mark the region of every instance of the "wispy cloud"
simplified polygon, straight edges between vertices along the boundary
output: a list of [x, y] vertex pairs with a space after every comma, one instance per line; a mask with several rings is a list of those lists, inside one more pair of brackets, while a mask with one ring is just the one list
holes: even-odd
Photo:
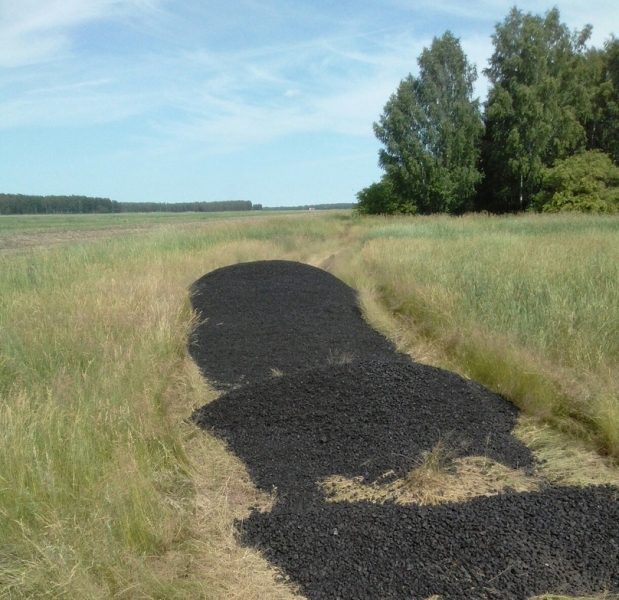
[[110, 64], [100, 61], [73, 64], [72, 68], [50, 70], [43, 66], [32, 82], [23, 83], [19, 92], [0, 103], [0, 127], [65, 125], [108, 122], [139, 114], [150, 124], [152, 140], [208, 143], [214, 148], [229, 150], [244, 144], [260, 142], [300, 132], [336, 132], [354, 135], [371, 135], [371, 122], [377, 119], [383, 105], [402, 77], [416, 67], [415, 58], [428, 40], [414, 39], [410, 34], [387, 32], [372, 34], [355, 32], [336, 36], [323, 36], [295, 43], [279, 43], [232, 51], [215, 51], [204, 48], [189, 52], [179, 51], [171, 55], [149, 55]]
[[[202, 199], [205, 192], [237, 196], [263, 189], [260, 201], [299, 202], [301, 197], [352, 199], [355, 191], [379, 176], [372, 125], [402, 78], [417, 71], [417, 56], [448, 28], [459, 38], [470, 61], [476, 63], [480, 78], [475, 92], [484, 97], [487, 83], [481, 74], [492, 52], [491, 36], [495, 23], [504, 20], [514, 0], [434, 0], [428, 3], [399, 0], [342, 0], [338, 2], [281, 0], [0, 0], [0, 178], [8, 190], [90, 190], [138, 201], [181, 194]], [[587, 22], [594, 25], [594, 44], [599, 45], [619, 22], [619, 1], [610, 0], [518, 0], [520, 9], [541, 14], [557, 4], [569, 28], [582, 28]], [[273, 175], [277, 170], [288, 183], [277, 198]], [[239, 161], [244, 161], [245, 185], [239, 177]]]
[[[72, 31], [82, 25], [97, 21], [126, 23], [153, 14], [162, 30], [157, 33], [164, 39], [166, 22], [178, 29], [181, 15], [174, 12], [176, 5], [159, 0], [0, 0], [0, 27], [3, 33], [0, 49], [0, 67], [44, 63], [24, 70], [15, 69], [14, 83], [0, 83], [0, 127], [100, 124], [134, 117], [143, 121], [142, 137], [152, 143], [177, 145], [201, 143], [219, 151], [228, 151], [250, 143], [258, 143], [297, 133], [327, 132], [371, 137], [371, 126], [401, 78], [417, 68], [416, 59], [433, 36], [443, 34], [444, 21], [437, 19], [441, 29], [415, 28], [418, 5], [402, 0], [386, 0], [386, 4], [412, 16], [388, 27], [359, 19], [359, 23], [345, 18], [338, 30], [325, 33], [304, 32], [297, 39], [270, 37], [266, 43], [247, 44], [242, 38], [230, 49], [212, 44], [210, 36], [196, 36], [190, 47], [162, 45], [158, 49], [112, 58], [72, 55]], [[490, 36], [493, 24], [506, 16], [512, 0], [480, 0], [464, 4], [455, 0], [437, 0], [423, 9], [425, 21], [442, 13], [461, 23], [462, 31], [453, 28], [471, 62], [476, 62], [480, 78], [475, 92], [484, 97], [487, 84], [481, 73], [492, 51]], [[300, 18], [286, 2], [287, 9], [277, 12], [277, 2], [239, 0], [239, 9], [247, 10], [246, 20], [266, 11], [268, 18]], [[564, 0], [561, 13], [575, 23], [587, 11], [575, 0]], [[304, 7], [301, 17], [308, 22], [325, 21], [325, 14]], [[608, 16], [619, 16], [617, 0], [596, 0], [608, 9]], [[522, 0], [522, 10], [544, 11], [531, 0]], [[372, 4], [360, 0], [360, 14]], [[199, 15], [205, 22], [210, 15], [205, 8]], [[479, 23], [485, 23], [485, 31], [479, 31]], [[56, 58], [53, 68], [46, 62]]]
[[47, 62], [65, 57], [71, 48], [71, 29], [80, 25], [97, 20], [113, 18], [125, 18], [129, 15], [152, 10], [156, 7], [156, 1], [137, 0], [0, 0], [0, 67], [14, 67]]
[[401, 79], [416, 65], [414, 59], [423, 46], [423, 41], [391, 36], [373, 41], [371, 50], [364, 48], [368, 41], [355, 36], [345, 39], [320, 39], [306, 43], [232, 54], [214, 55], [202, 52], [189, 58], [196, 66], [196, 72], [203, 68], [203, 78], [190, 89], [180, 87], [172, 103], [183, 109], [181, 117], [167, 122], [160, 129], [167, 135], [212, 143], [219, 149], [233, 149], [239, 145], [296, 133], [327, 132], [355, 135], [371, 135], [371, 123], [377, 119], [382, 107]]
[[147, 93], [141, 98], [136, 94], [128, 94], [115, 91], [99, 92], [84, 85], [77, 85], [72, 88], [76, 93], [47, 95], [43, 97], [37, 94], [18, 99], [14, 99], [0, 103], [0, 129], [21, 127], [71, 127], [88, 126], [119, 121], [140, 114], [152, 104], [152, 99]]

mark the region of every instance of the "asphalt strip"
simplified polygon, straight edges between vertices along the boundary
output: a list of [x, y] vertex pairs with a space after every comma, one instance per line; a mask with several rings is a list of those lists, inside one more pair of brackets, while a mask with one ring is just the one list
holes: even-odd
[[415, 363], [395, 351], [394, 345], [369, 327], [362, 319], [353, 290], [328, 273], [304, 264], [285, 261], [260, 261], [221, 268], [206, 275], [193, 284], [192, 302], [200, 323], [190, 336], [189, 351], [207, 379], [227, 393], [193, 413], [193, 421], [226, 441], [230, 449], [244, 461], [255, 484], [266, 492], [276, 490], [277, 501], [269, 513], [254, 512], [238, 526], [241, 543], [258, 548], [311, 599], [425, 599], [436, 594], [445, 599], [525, 599], [539, 594], [587, 595], [619, 591], [619, 490], [604, 486], [583, 488], [551, 487], [533, 493], [506, 492], [495, 496], [425, 507], [392, 503], [328, 502], [318, 483], [326, 477], [362, 478], [365, 483], [383, 483], [406, 474], [440, 441], [456, 456], [485, 456], [510, 468], [530, 469], [535, 461], [527, 448], [511, 434], [518, 415], [516, 407], [500, 396], [451, 372]]

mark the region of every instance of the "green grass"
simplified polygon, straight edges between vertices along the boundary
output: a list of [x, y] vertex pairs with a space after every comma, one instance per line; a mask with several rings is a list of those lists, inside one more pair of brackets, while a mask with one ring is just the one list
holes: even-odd
[[[0, 598], [166, 598], [293, 598], [294, 593], [255, 552], [237, 547], [233, 519], [245, 517], [249, 506], [269, 502], [251, 487], [245, 470], [217, 441], [183, 422], [193, 409], [214, 396], [186, 355], [186, 337], [193, 321], [188, 298], [190, 283], [214, 268], [247, 260], [285, 258], [326, 266], [360, 290], [367, 319], [420, 359], [463, 372], [505, 393], [534, 417], [588, 441], [607, 454], [617, 456], [619, 417], [617, 389], [619, 218], [561, 217], [358, 219], [346, 211], [308, 214], [220, 215], [101, 215], [0, 218], [0, 232], [18, 236], [70, 228], [76, 237], [48, 249], [27, 247], [20, 253], [0, 253]], [[116, 235], [104, 239], [88, 238], [86, 232], [111, 229]], [[533, 424], [526, 435], [536, 438]]]
[[437, 217], [402, 219], [395, 222], [373, 221], [359, 252], [337, 272], [367, 293], [392, 321], [382, 324], [405, 346], [415, 346], [422, 359], [425, 351], [429, 361], [454, 369], [510, 397], [524, 410], [592, 438], [601, 450], [619, 459], [619, 235], [619, 220], [615, 218], [574, 215], [535, 216], [501, 218], [478, 216], [451, 218]]
[[86, 229], [100, 230], [105, 228], [134, 227], [146, 228], [163, 225], [193, 224], [210, 221], [234, 218], [242, 218], [268, 216], [260, 211], [235, 211], [233, 212], [212, 212], [195, 213], [191, 212], [177, 213], [130, 213], [96, 214], [10, 215], [0, 215], [0, 234], [15, 233], [24, 233], [61, 230], [67, 230], [78, 231]]
[[[604, 368], [619, 362], [619, 222], [594, 232], [587, 228], [574, 227], [568, 220], [564, 229], [542, 227], [543, 234], [538, 233], [535, 221], [529, 221], [526, 232], [515, 233], [512, 228], [486, 231], [471, 226], [463, 236], [456, 221], [455, 232], [447, 228], [444, 234], [429, 238], [413, 237], [416, 227], [410, 226], [411, 238], [394, 240], [383, 236], [383, 243], [366, 244], [365, 251], [368, 266], [375, 274], [387, 267], [388, 272], [381, 278], [385, 290], [394, 285], [401, 285], [403, 280], [420, 290], [441, 290], [449, 292], [449, 305], [457, 305], [457, 321], [480, 323], [487, 329], [508, 335], [519, 344], [544, 353], [553, 361], [572, 367], [583, 364], [589, 369]], [[453, 311], [452, 306], [446, 306], [445, 310]], [[379, 228], [374, 234], [384, 234]]]
[[[212, 470], [213, 458], [201, 455], [191, 458], [183, 420], [204, 400], [204, 390], [187, 368], [186, 337], [192, 320], [187, 291], [194, 280], [213, 268], [238, 261], [287, 256], [307, 261], [330, 233], [336, 238], [340, 222], [328, 217], [304, 226], [298, 218], [274, 217], [253, 222], [227, 220], [184, 229], [158, 228], [140, 237], [126, 236], [98, 242], [77, 243], [21, 255], [0, 256], [0, 541], [0, 598], [173, 598], [228, 597], [237, 586], [235, 575], [206, 573], [197, 565], [179, 570], [170, 566], [179, 554], [196, 555], [201, 536], [195, 531], [196, 476], [219, 481], [218, 491], [207, 501], [232, 512], [216, 534], [224, 541], [231, 537], [232, 519], [239, 510], [226, 508], [228, 500], [216, 497], [229, 474]], [[236, 549], [237, 557], [221, 556], [220, 564], [247, 562], [246, 553]], [[251, 586], [247, 592], [234, 591], [239, 597], [254, 598]], [[199, 465], [206, 473], [196, 475]]]

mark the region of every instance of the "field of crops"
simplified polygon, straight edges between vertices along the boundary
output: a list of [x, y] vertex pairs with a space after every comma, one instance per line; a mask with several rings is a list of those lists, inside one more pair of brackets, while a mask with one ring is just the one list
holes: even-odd
[[255, 551], [237, 546], [233, 520], [247, 516], [249, 507], [270, 502], [253, 488], [242, 465], [218, 441], [185, 422], [192, 410], [217, 394], [202, 379], [187, 353], [187, 335], [193, 325], [188, 289], [195, 280], [215, 268], [244, 261], [282, 258], [324, 267], [358, 290], [366, 319], [416, 360], [454, 370], [508, 396], [526, 415], [521, 437], [556, 461], [556, 478], [572, 483], [618, 481], [619, 434], [619, 217], [572, 215], [489, 217], [358, 218], [349, 212], [316, 212], [294, 214], [46, 216], [0, 217], [0, 598], [292, 598], [294, 592]]

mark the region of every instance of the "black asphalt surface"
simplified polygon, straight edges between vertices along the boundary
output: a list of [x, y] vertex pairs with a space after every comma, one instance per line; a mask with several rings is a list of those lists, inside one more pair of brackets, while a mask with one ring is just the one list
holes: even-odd
[[616, 490], [604, 487], [550, 489], [540, 493], [511, 494], [477, 498], [468, 502], [427, 507], [357, 503], [315, 503], [306, 508], [290, 502], [278, 503], [270, 514], [255, 513], [241, 525], [243, 543], [258, 547], [302, 588], [307, 597], [313, 599], [426, 599], [438, 593], [444, 600], [473, 599], [524, 599], [550, 592], [573, 596], [619, 589], [619, 504]]
[[478, 385], [447, 371], [413, 363], [362, 320], [354, 291], [326, 272], [297, 262], [263, 261], [232, 266], [209, 273], [194, 284], [192, 302], [202, 322], [190, 336], [190, 353], [206, 377], [228, 393], [193, 413], [194, 422], [223, 439], [245, 463], [256, 486], [269, 492], [276, 488], [277, 502], [270, 513], [255, 512], [238, 526], [241, 542], [258, 548], [312, 599], [424, 599], [437, 593], [444, 599], [526, 598], [548, 592], [577, 595], [619, 591], [619, 492], [611, 487], [551, 488], [535, 493], [512, 493], [431, 507], [326, 502], [316, 482], [331, 475], [362, 476], [368, 483], [393, 470], [393, 478], [408, 472], [423, 452], [442, 440], [459, 456], [485, 455], [508, 466], [530, 468], [534, 461], [528, 449], [510, 434], [519, 413], [510, 402]]
[[478, 385], [450, 372], [410, 362], [371, 362], [367, 361], [296, 372], [290, 375], [246, 385], [201, 408], [193, 417], [197, 425], [213, 428], [245, 463], [256, 485], [267, 492], [276, 487], [280, 498], [295, 495], [300, 503], [318, 494], [315, 482], [334, 474], [349, 477], [363, 476], [366, 482], [372, 482], [393, 469], [395, 477], [402, 476], [411, 470], [424, 451], [431, 450], [440, 440], [460, 456], [487, 456], [513, 468], [531, 465], [533, 460], [528, 448], [510, 434], [519, 413], [512, 404]]
[[192, 285], [192, 304], [201, 322], [190, 336], [189, 351], [205, 377], [217, 388], [225, 390], [272, 376], [273, 370], [286, 374], [301, 369], [308, 369], [349, 360], [400, 359], [392, 343], [365, 324], [357, 305], [355, 291], [336, 278], [317, 268], [288, 261], [260, 261], [253, 263], [242, 263], [209, 272]]

